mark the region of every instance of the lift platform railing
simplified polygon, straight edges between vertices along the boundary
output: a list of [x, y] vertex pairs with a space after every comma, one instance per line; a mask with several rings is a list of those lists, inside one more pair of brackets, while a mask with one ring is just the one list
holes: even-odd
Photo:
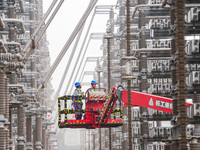
[[[76, 110], [74, 109], [64, 109], [66, 110], [61, 110], [60, 113], [63, 114], [75, 114]], [[81, 112], [84, 113], [85, 113], [85, 109], [82, 109]]]
[[[102, 122], [104, 122], [106, 125], [107, 123], [107, 122], [114, 108], [115, 104], [118, 99], [116, 93], [115, 95], [116, 88], [114, 87], [112, 91], [112, 93], [110, 97], [106, 97], [106, 102], [105, 100], [104, 106], [100, 114], [99, 125], [100, 127]], [[122, 119], [122, 111], [120, 111], [120, 119]], [[116, 118], [115, 113], [113, 114], [114, 116], [114, 118]]]
[[102, 122], [106, 125], [111, 114], [113, 114], [113, 119], [116, 119], [116, 112], [120, 112], [120, 119], [122, 120], [123, 113], [121, 112], [123, 112], [122, 107], [120, 102], [120, 107], [119, 109], [115, 109], [115, 104], [118, 99], [116, 95], [115, 94], [115, 90], [117, 89], [113, 88], [113, 92], [110, 96], [106, 95], [106, 89], [104, 88], [98, 88], [97, 87], [96, 92], [91, 92], [92, 89], [91, 88], [87, 90], [85, 94], [87, 98], [86, 99], [91, 101], [96, 100], [103, 100], [105, 101], [102, 109], [100, 112], [100, 116], [98, 120], [99, 120], [99, 125], [100, 127]]
[[[77, 109], [67, 109], [67, 101], [69, 100], [74, 101], [74, 99], [77, 100], [83, 100], [85, 97], [82, 95], [78, 96], [72, 95], [64, 95], [66, 96], [58, 97], [58, 120], [59, 118], [58, 123], [59, 128], [61, 125], [63, 126], [61, 123], [61, 114], [64, 114], [65, 116], [64, 124], [65, 126], [66, 127], [68, 123], [67, 120], [68, 120], [67, 117], [68, 114], [75, 114], [76, 110]], [[64, 101], [64, 110], [61, 110], [61, 101]], [[80, 110], [84, 113], [85, 113], [85, 109]]]
[[[60, 113], [63, 114], [75, 114], [76, 110], [74, 109], [64, 109], [66, 110], [61, 110]], [[123, 109], [113, 109], [111, 113], [113, 114], [114, 119], [116, 119], [116, 113], [119, 112], [121, 113]], [[83, 114], [84, 113], [87, 111], [84, 109], [81, 110]], [[121, 118], [121, 115], [120, 116]]]

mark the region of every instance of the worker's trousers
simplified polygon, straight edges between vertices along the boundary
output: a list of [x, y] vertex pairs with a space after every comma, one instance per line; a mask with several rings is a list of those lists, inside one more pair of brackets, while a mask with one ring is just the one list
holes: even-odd
[[76, 102], [76, 109], [77, 107], [76, 114], [76, 119], [79, 120], [82, 118], [82, 107], [83, 103], [81, 102]]

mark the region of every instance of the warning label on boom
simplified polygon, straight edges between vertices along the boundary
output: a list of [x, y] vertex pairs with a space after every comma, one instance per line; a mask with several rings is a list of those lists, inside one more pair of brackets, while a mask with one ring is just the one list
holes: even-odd
[[154, 106], [153, 99], [151, 98], [149, 102], [149, 106]]

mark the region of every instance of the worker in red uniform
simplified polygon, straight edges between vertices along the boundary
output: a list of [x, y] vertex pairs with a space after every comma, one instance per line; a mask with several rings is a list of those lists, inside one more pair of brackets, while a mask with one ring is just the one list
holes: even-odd
[[96, 88], [96, 86], [98, 83], [94, 80], [92, 80], [91, 83], [91, 87], [90, 92], [95, 92]]
[[[74, 98], [76, 113], [76, 119], [79, 120], [82, 118], [82, 107], [83, 103], [82, 102], [82, 97], [80, 98]], [[73, 94], [75, 96], [82, 96], [83, 94], [81, 91], [82, 86], [81, 83], [82, 82], [76, 82], [75, 85], [76, 88]]]

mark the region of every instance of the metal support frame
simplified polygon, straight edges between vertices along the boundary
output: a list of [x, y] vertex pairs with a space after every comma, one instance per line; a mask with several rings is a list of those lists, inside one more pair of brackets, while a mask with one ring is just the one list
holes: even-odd
[[188, 149], [187, 146], [186, 129], [187, 125], [187, 111], [185, 105], [186, 94], [186, 90], [187, 88], [185, 83], [186, 77], [186, 71], [185, 64], [186, 66], [185, 55], [185, 43], [184, 38], [185, 32], [183, 32], [185, 29], [185, 0], [181, 1], [177, 0], [175, 0], [175, 16], [177, 21], [175, 25], [176, 29], [175, 33], [175, 40], [176, 44], [177, 54], [175, 54], [177, 58], [176, 63], [176, 73], [177, 79], [176, 77], [177, 83], [176, 89], [177, 99], [177, 105], [179, 108], [179, 115], [181, 116], [178, 116], [178, 125], [180, 129], [180, 139], [178, 143], [179, 143], [179, 150], [186, 150]]
[[[104, 37], [107, 41], [107, 67], [108, 75], [107, 73], [108, 85], [107, 90], [108, 94], [110, 94], [111, 86], [111, 68], [110, 64], [111, 60], [110, 47], [110, 41], [113, 37], [111, 35], [111, 29], [109, 28], [108, 27], [106, 33], [107, 33]], [[107, 132], [104, 133], [108, 136], [109, 134], [109, 141], [105, 141], [105, 149], [108, 149], [108, 146], [110, 150], [112, 149], [112, 144], [111, 139], [112, 141], [111, 134], [111, 128], [109, 128], [109, 133]]]
[[[37, 37], [35, 41], [34, 37], [32, 40], [32, 48], [30, 48], [30, 49], [26, 55], [23, 61], [23, 63], [26, 63], [29, 58], [34, 50], [38, 45], [39, 42], [49, 26], [57, 13], [62, 5], [64, 1], [65, 0], [61, 0], [57, 6], [54, 11], [45, 25], [42, 29], [42, 30]], [[38, 31], [37, 32], [38, 34]]]
[[[58, 0], [54, 0], [51, 4], [47, 11], [45, 15], [41, 21], [37, 28], [34, 32], [32, 36], [33, 38], [37, 35], [39, 31], [42, 27], [45, 21], [48, 17], [51, 12], [55, 6]], [[30, 39], [25, 46], [23, 50], [23, 55], [25, 55], [27, 50], [28, 50], [28, 49], [32, 42], [32, 39]]]
[[59, 64], [62, 59], [70, 46], [72, 43], [74, 39], [78, 33], [85, 22], [90, 13], [96, 4], [98, 0], [95, 0], [91, 2], [81, 18], [77, 25], [73, 31], [71, 35], [61, 51], [57, 57], [55, 61], [51, 67], [49, 71], [43, 81], [43, 85], [40, 85], [38, 88], [38, 92], [40, 93], [42, 89], [49, 80]]
[[[129, 145], [128, 149], [131, 150], [132, 150], [132, 133], [131, 118], [132, 118], [131, 115], [131, 80], [129, 80], [131, 79], [127, 80], [128, 97], [128, 137]], [[131, 39], [130, 32], [130, 0], [126, 0], [126, 24], [127, 30], [126, 28], [127, 34], [126, 32], [127, 48], [127, 55], [128, 57], [131, 56], [131, 52], [130, 48], [131, 49], [130, 45], [131, 43], [130, 44]], [[131, 66], [130, 61], [131, 60], [127, 60], [127, 67], [126, 69], [128, 70], [126, 74], [127, 76], [131, 76], [131, 72], [128, 67]]]
[[[101, 78], [100, 74], [101, 72], [100, 67], [101, 69], [99, 58], [97, 61], [97, 66], [96, 70], [98, 78], [98, 88], [101, 88]], [[101, 128], [99, 128], [99, 150], [103, 149], [102, 148], [101, 141], [102, 136], [101, 131], [102, 133]]]
[[76, 81], [81, 81], [82, 83], [83, 79], [83, 73], [87, 62], [96, 62], [98, 59], [98, 57], [87, 57], [83, 66], [82, 69], [81, 73], [78, 80]]
[[[128, 149], [128, 109], [129, 108], [125, 107], [123, 109], [123, 119], [122, 134], [122, 139], [123, 137], [122, 144], [122, 149]], [[120, 18], [122, 18], [120, 25], [120, 32], [124, 32], [124, 28], [126, 27], [125, 17], [126, 4], [124, 0], [120, 0], [119, 2], [121, 3], [120, 10], [119, 9], [119, 14]], [[122, 54], [122, 51], [126, 49], [125, 45], [126, 45], [125, 41], [123, 38], [120, 43], [120, 51]], [[120, 65], [123, 66], [127, 63], [126, 62], [125, 60], [121, 60]], [[121, 78], [121, 85], [123, 81]]]

